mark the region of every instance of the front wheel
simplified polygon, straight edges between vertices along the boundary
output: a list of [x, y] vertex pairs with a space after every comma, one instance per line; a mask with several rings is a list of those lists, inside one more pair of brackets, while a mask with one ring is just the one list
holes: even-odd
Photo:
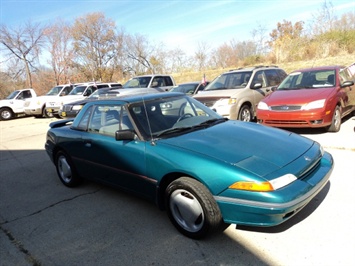
[[64, 185], [68, 187], [72, 187], [77, 186], [80, 182], [81, 181], [75, 170], [74, 166], [70, 158], [67, 154], [62, 151], [59, 151], [56, 156], [55, 158], [55, 162], [57, 173], [61, 181]]
[[199, 239], [205, 237], [206, 235], [215, 231], [223, 224], [221, 214], [218, 206], [212, 195], [205, 186], [196, 180], [186, 177], [181, 177], [170, 184], [166, 190], [166, 206], [168, 211], [168, 215], [172, 223], [180, 232], [188, 237], [195, 239]]
[[328, 132], [336, 132], [340, 131], [341, 125], [341, 110], [339, 106], [336, 106], [335, 110], [334, 111], [332, 119], [332, 123], [328, 128]]
[[246, 122], [250, 122], [252, 119], [252, 115], [250, 107], [247, 105], [243, 105], [240, 110], [238, 116], [238, 120], [244, 121]]
[[13, 111], [9, 108], [5, 107], [5, 108], [0, 109], [0, 120], [9, 120], [13, 118], [14, 116], [14, 115]]
[[53, 118], [54, 117], [53, 113], [49, 112], [46, 110], [46, 106], [44, 106], [42, 112], [42, 117], [47, 118]]

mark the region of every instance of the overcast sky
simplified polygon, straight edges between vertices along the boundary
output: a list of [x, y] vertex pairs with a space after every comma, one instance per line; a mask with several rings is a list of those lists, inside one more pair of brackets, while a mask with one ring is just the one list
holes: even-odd
[[[118, 29], [123, 28], [127, 33], [132, 34], [138, 33], [147, 36], [152, 43], [163, 43], [169, 48], [181, 48], [187, 52], [195, 50], [198, 43], [207, 43], [210, 49], [233, 40], [238, 41], [252, 40], [252, 31], [261, 25], [266, 28], [266, 36], [275, 28], [277, 23], [285, 20], [293, 22], [303, 21], [307, 24], [311, 21], [313, 16], [321, 10], [325, 0], [246, 0], [242, 1], [238, 0], [231, 1], [217, 0], [212, 1], [204, 0], [158, 0], [154, 1], [146, 0], [127, 1], [122, 0], [13, 0], [0, 0], [0, 22], [10, 27], [16, 27], [28, 21], [44, 23], [49, 23], [60, 17], [69, 22], [93, 12], [103, 12], [107, 18], [114, 20]], [[338, 16], [350, 11], [355, 12], [355, 0], [334, 0], [326, 2], [332, 4]]]

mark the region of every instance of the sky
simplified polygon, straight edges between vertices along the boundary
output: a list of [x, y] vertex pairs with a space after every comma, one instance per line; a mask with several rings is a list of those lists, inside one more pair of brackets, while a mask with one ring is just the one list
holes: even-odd
[[[90, 13], [99, 12], [104, 13], [106, 17], [115, 21], [117, 29], [124, 29], [126, 33], [145, 35], [151, 43], [164, 45], [168, 49], [180, 48], [188, 53], [195, 51], [200, 44], [205, 44], [208, 49], [216, 48], [224, 43], [228, 43], [233, 40], [238, 42], [252, 40], [252, 31], [261, 27], [265, 28], [267, 36], [276, 26], [278, 22], [285, 20], [293, 22], [303, 21], [307, 24], [311, 22], [314, 16], [320, 12], [325, 0], [221, 0], [154, 0], [31, 0], [0, 0], [0, 23], [10, 28], [19, 27], [29, 21], [46, 24], [54, 22], [59, 18], [72, 23], [77, 19]], [[331, 3], [337, 16], [351, 11], [355, 13], [355, 0], [328, 0], [327, 3]]]

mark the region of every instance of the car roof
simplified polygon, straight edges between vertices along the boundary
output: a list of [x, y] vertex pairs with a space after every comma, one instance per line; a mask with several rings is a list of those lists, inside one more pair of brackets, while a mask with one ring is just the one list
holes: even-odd
[[242, 68], [234, 69], [228, 71], [223, 74], [231, 73], [236, 72], [252, 71], [258, 69], [281, 69], [278, 66], [274, 65], [267, 66], [261, 65], [259, 66], [255, 66]]
[[345, 68], [345, 66], [337, 65], [331, 65], [327, 66], [321, 66], [306, 68], [304, 68], [292, 71], [291, 73], [298, 72], [307, 72], [321, 70], [326, 70], [341, 69]]
[[102, 103], [107, 104], [111, 104], [118, 101], [129, 103], [134, 103], [138, 102], [147, 101], [158, 99], [173, 97], [180, 96], [185, 96], [185, 94], [178, 92], [166, 92], [162, 93], [150, 93], [130, 95], [126, 95], [115, 97], [114, 97], [107, 99], [96, 100], [89, 103], [89, 105], [92, 105], [99, 102]]

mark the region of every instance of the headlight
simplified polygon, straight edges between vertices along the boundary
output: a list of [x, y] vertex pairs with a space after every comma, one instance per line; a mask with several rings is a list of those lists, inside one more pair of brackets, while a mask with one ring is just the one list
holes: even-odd
[[257, 108], [261, 110], [269, 110], [269, 108], [267, 104], [265, 103], [266, 102], [260, 101], [258, 104]]
[[323, 100], [319, 100], [311, 102], [307, 104], [302, 107], [302, 110], [307, 110], [314, 109], [323, 108], [325, 103], [325, 99], [321, 99]]
[[272, 180], [263, 182], [244, 181], [240, 181], [235, 183], [228, 187], [231, 189], [244, 190], [252, 191], [263, 192], [273, 191], [281, 188], [297, 180], [296, 176], [292, 174], [287, 174]]
[[81, 110], [83, 106], [84, 105], [74, 105], [72, 108], [72, 110]]
[[229, 105], [236, 104], [237, 103], [237, 99], [235, 98], [230, 98], [228, 102]]

